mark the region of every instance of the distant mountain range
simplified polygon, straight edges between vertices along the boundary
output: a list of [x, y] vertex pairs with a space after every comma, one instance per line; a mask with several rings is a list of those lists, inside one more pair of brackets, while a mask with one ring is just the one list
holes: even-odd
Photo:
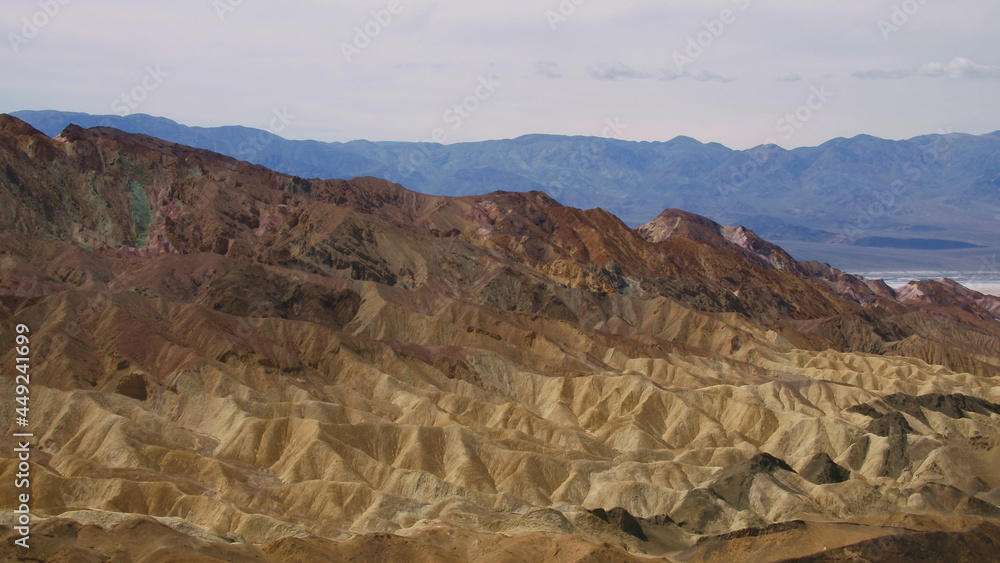
[[956, 133], [927, 135], [897, 142], [868, 136], [834, 139], [819, 146], [786, 150], [773, 145], [742, 151], [681, 136], [665, 142], [633, 142], [605, 138], [529, 135], [514, 139], [452, 144], [353, 141], [345, 143], [288, 140], [266, 131], [238, 126], [208, 128], [184, 126], [168, 119], [139, 114], [123, 117], [49, 111], [21, 111], [12, 114], [53, 137], [71, 123], [85, 128], [106, 126], [210, 150], [305, 178], [381, 177], [422, 193], [457, 196], [506, 191], [543, 191], [569, 206], [607, 209], [633, 227], [649, 221], [663, 208], [681, 208], [729, 224], [745, 225], [767, 238], [781, 242], [799, 258], [829, 261], [842, 268], [929, 268], [974, 270], [986, 256], [997, 254], [1000, 237], [1000, 132], [977, 136]]

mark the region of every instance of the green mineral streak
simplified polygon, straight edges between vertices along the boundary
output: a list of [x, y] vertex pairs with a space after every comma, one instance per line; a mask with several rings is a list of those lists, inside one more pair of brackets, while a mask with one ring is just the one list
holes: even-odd
[[203, 174], [199, 167], [195, 167], [188, 170], [188, 178], [197, 178], [202, 177]]
[[129, 198], [131, 205], [132, 217], [136, 227], [137, 238], [136, 245], [137, 248], [142, 248], [146, 245], [150, 223], [152, 218], [152, 212], [143, 185], [137, 182], [128, 179], [127, 184], [130, 191]]

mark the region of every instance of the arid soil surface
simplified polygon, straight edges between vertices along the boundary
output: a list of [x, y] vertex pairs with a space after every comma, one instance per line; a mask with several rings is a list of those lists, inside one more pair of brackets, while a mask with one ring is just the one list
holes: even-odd
[[[10, 425], [0, 441], [0, 552], [2, 561], [717, 561], [996, 560], [1000, 540], [1000, 300], [944, 279], [894, 288], [816, 263], [799, 262], [749, 231], [672, 209], [635, 231], [607, 212], [567, 208], [542, 193], [497, 193], [459, 198], [426, 196], [378, 179], [304, 180], [203, 151], [107, 129], [69, 128], [53, 140], [9, 116], [0, 116], [0, 421]], [[16, 546], [15, 362], [15, 326], [31, 330], [31, 549]]]

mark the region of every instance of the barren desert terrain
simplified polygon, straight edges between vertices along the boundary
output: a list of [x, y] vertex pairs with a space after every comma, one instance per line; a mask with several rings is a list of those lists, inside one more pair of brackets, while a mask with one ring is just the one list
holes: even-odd
[[[743, 227], [727, 227], [672, 209], [634, 230], [607, 211], [567, 208], [544, 194], [504, 192], [456, 198], [423, 195], [375, 178], [317, 181], [284, 175], [216, 154], [114, 130], [71, 127], [52, 139], [10, 116], [0, 116], [0, 398], [0, 419], [10, 425], [0, 444], [0, 559], [7, 561], [813, 561], [995, 561], [1000, 543], [1000, 300], [946, 280], [913, 282], [897, 290], [817, 263], [800, 262]], [[17, 546], [15, 386], [17, 325], [30, 328], [31, 548]]]

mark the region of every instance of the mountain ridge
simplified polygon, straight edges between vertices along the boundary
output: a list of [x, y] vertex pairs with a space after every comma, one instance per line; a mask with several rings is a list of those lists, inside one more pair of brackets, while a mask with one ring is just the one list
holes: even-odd
[[[11, 116], [0, 116], [0, 308], [11, 322], [0, 325], [0, 339], [13, 341], [16, 323], [30, 326], [34, 359], [31, 415], [39, 447], [33, 480], [39, 556], [64, 559], [209, 557], [285, 561], [338, 557], [467, 560], [484, 555], [517, 560], [614, 561], [656, 556], [698, 561], [808, 558], [880, 547], [888, 555], [933, 550], [934, 538], [954, 542], [953, 554], [970, 557], [996, 548], [1000, 490], [995, 474], [1000, 426], [1000, 301], [945, 280], [913, 283], [898, 291], [818, 263], [799, 262], [750, 231], [670, 208], [643, 229], [633, 229], [607, 210], [567, 207], [541, 191], [434, 197], [376, 177], [318, 181], [284, 174], [215, 153], [107, 128], [69, 128], [53, 139]], [[0, 491], [10, 495], [18, 460], [0, 450]], [[14, 351], [0, 355], [1, 385], [13, 385]], [[5, 541], [0, 552], [12, 561], [21, 556]], [[883, 540], [904, 534], [905, 546]], [[0, 538], [14, 534], [3, 520]]]
[[[742, 152], [682, 137], [662, 142], [631, 142], [605, 138], [526, 135], [515, 139], [444, 145], [427, 143], [351, 141], [344, 143], [286, 140], [270, 132], [239, 127], [191, 128], [153, 116], [95, 116], [46, 111], [16, 113], [53, 136], [75, 120], [85, 127], [105, 124], [219, 152], [297, 176], [324, 178], [368, 176], [383, 177], [420, 192], [456, 196], [500, 190], [543, 191], [573, 207], [608, 209], [634, 227], [652, 220], [649, 210], [680, 207], [728, 224], [741, 223], [770, 239], [790, 243], [796, 256], [833, 263], [845, 269], [864, 270], [867, 256], [882, 255], [868, 246], [843, 246], [855, 240], [891, 239], [889, 245], [913, 246], [911, 229], [919, 227], [935, 231], [921, 258], [907, 255], [889, 269], [978, 271], [981, 261], [1000, 251], [1000, 195], [1000, 132], [977, 136], [956, 133], [919, 136], [898, 142], [865, 135], [833, 139], [819, 146], [790, 149], [757, 147]], [[954, 257], [964, 257], [965, 268], [953, 266]], [[934, 249], [967, 248], [955, 254]]]

